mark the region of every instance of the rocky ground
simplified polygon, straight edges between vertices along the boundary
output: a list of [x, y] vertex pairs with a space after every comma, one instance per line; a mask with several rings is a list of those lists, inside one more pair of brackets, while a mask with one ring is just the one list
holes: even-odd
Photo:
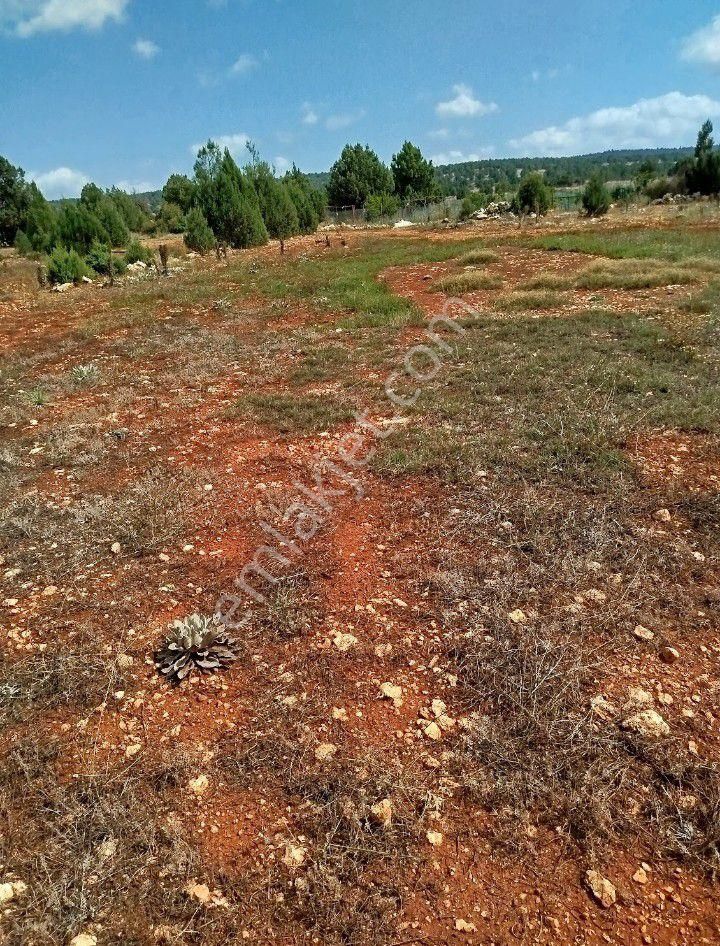
[[[565, 214], [524, 230], [493, 220], [455, 229], [345, 231], [290, 241], [284, 258], [275, 245], [220, 261], [177, 255], [169, 278], [143, 277], [114, 287], [84, 286], [59, 295], [35, 289], [32, 269], [7, 256], [0, 270], [0, 555], [3, 832], [0, 871], [3, 943], [25, 944], [403, 943], [714, 943], [720, 940], [716, 877], [720, 865], [719, 714], [720, 598], [717, 316], [720, 240], [711, 209], [655, 208], [590, 224]], [[226, 670], [170, 684], [153, 661], [174, 620], [231, 612], [234, 659]], [[475, 287], [451, 293], [445, 280], [468, 276]], [[243, 594], [236, 581], [245, 574], [258, 596]], [[254, 559], [277, 579], [245, 570]], [[456, 322], [432, 322], [444, 309]]]

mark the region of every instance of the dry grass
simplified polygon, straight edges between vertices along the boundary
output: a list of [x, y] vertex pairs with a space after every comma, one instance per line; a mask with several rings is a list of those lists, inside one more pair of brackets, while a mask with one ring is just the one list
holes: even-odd
[[462, 294], [480, 290], [494, 290], [502, 287], [503, 282], [500, 277], [483, 272], [470, 270], [465, 272], [451, 275], [442, 278], [435, 284], [440, 291], [449, 294]]
[[519, 312], [532, 311], [545, 311], [562, 309], [572, 301], [572, 297], [568, 294], [550, 290], [529, 292], [519, 291], [512, 292], [495, 299], [493, 304], [496, 309], [503, 311]]
[[477, 249], [465, 253], [458, 257], [455, 262], [460, 265], [482, 265], [497, 262], [500, 258], [496, 252], [485, 249]]

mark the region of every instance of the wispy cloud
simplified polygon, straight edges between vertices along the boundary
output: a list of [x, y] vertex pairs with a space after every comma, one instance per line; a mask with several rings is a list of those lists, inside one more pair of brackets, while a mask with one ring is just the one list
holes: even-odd
[[33, 180], [46, 198], [51, 200], [66, 197], [78, 197], [83, 186], [89, 182], [88, 176], [80, 171], [62, 166], [46, 172], [29, 172], [28, 177]]
[[330, 115], [325, 119], [324, 123], [326, 128], [331, 131], [337, 131], [348, 127], [358, 122], [364, 117], [366, 113], [365, 109], [361, 108], [353, 111], [344, 112]]
[[149, 60], [155, 57], [160, 52], [160, 48], [154, 41], [140, 38], [133, 44], [133, 51], [140, 57]]
[[129, 193], [145, 193], [161, 189], [160, 185], [155, 182], [144, 180], [133, 181], [127, 180], [122, 180], [117, 182], [115, 186], [120, 189]]
[[706, 25], [690, 35], [682, 42], [681, 56], [684, 60], [720, 69], [720, 14]]
[[432, 155], [431, 159], [436, 166], [474, 161], [490, 158], [495, 154], [495, 150], [494, 146], [487, 146], [468, 153], [458, 150], [451, 150]]
[[555, 156], [623, 148], [647, 148], [688, 144], [693, 139], [699, 124], [705, 119], [720, 115], [720, 102], [705, 95], [685, 95], [677, 90], [665, 95], [649, 99], [642, 99], [628, 106], [603, 108], [583, 116], [574, 117], [561, 125], [542, 128], [509, 142], [511, 148], [526, 155]]
[[244, 75], [252, 71], [259, 66], [259, 60], [253, 54], [247, 53], [242, 53], [237, 59], [230, 68], [229, 72], [230, 75]]
[[285, 157], [281, 156], [276, 156], [273, 163], [276, 171], [279, 174], [283, 174], [290, 169], [291, 165], [291, 161]]
[[310, 102], [304, 102], [301, 108], [301, 120], [303, 124], [310, 125], [316, 125], [319, 121], [319, 117], [317, 112]]
[[20, 37], [29, 37], [38, 33], [56, 31], [69, 31], [75, 29], [98, 30], [108, 21], [120, 21], [130, 0], [0, 0], [0, 21], [11, 27]]
[[[212, 140], [223, 150], [227, 148], [231, 155], [236, 158], [240, 157], [246, 150], [246, 146], [251, 139], [246, 133], [236, 133], [234, 134], [218, 135], [210, 136]], [[190, 151], [193, 156], [196, 156], [199, 150], [203, 147], [206, 142], [191, 145]]]
[[486, 103], [475, 97], [471, 87], [463, 84], [457, 84], [453, 86], [454, 97], [450, 100], [439, 102], [436, 106], [436, 112], [439, 116], [453, 118], [480, 117], [498, 111], [498, 105], [493, 102]]

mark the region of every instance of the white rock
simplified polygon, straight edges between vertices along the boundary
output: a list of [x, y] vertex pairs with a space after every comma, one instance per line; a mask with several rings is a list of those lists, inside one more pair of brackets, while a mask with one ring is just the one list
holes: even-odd
[[334, 646], [341, 652], [347, 652], [358, 643], [358, 639], [353, 634], [338, 632], [333, 639]]
[[508, 617], [513, 623], [518, 624], [523, 624], [527, 622], [527, 616], [524, 611], [520, 609], [516, 609], [509, 613]]
[[403, 694], [402, 687], [386, 682], [380, 685], [381, 696], [386, 699], [391, 700], [396, 708], [402, 706], [403, 702]]
[[663, 717], [654, 710], [648, 709], [635, 714], [627, 718], [623, 723], [623, 728], [636, 733], [641, 736], [652, 739], [667, 736], [670, 732], [670, 727]]
[[617, 897], [616, 889], [614, 885], [595, 870], [588, 870], [585, 875], [588, 888], [595, 898], [603, 907], [607, 908], [615, 904]]
[[203, 795], [208, 789], [210, 785], [210, 780], [206, 774], [202, 773], [195, 778], [190, 780], [188, 784], [191, 791], [198, 797]]
[[671, 521], [671, 515], [670, 511], [666, 508], [660, 508], [653, 513], [653, 518], [657, 521], [666, 523]]
[[426, 835], [427, 841], [433, 846], [440, 846], [443, 842], [443, 835], [441, 832], [429, 830]]
[[97, 946], [97, 938], [91, 933], [84, 932], [79, 934], [69, 941], [69, 946]]
[[376, 824], [384, 828], [389, 827], [392, 822], [393, 811], [391, 802], [389, 798], [385, 798], [371, 807], [371, 820]]
[[650, 641], [654, 639], [655, 635], [653, 631], [641, 625], [636, 625], [633, 631], [634, 636], [639, 639], [647, 641]]
[[324, 762], [332, 759], [337, 752], [337, 746], [331, 743], [322, 743], [315, 749], [315, 758], [319, 761]]
[[296, 869], [302, 866], [306, 859], [307, 852], [305, 847], [300, 846], [296, 846], [289, 842], [286, 846], [284, 855], [282, 859], [284, 864], [291, 869]]
[[0, 905], [8, 903], [24, 894], [27, 889], [27, 885], [22, 881], [11, 881], [0, 883]]

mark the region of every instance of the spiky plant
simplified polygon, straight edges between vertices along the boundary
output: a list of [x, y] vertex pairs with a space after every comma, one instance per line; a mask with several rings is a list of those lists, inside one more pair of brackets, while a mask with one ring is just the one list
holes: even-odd
[[238, 655], [238, 646], [236, 641], [228, 635], [223, 625], [214, 617], [208, 617], [197, 614], [193, 614], [181, 620], [177, 620], [171, 623], [171, 632], [163, 648], [155, 653], [155, 664], [160, 673], [176, 684], [187, 678], [195, 668], [204, 673], [211, 673], [221, 669], [226, 669]]
[[82, 364], [74, 367], [71, 373], [73, 382], [78, 385], [90, 385], [96, 383], [99, 378], [100, 371], [95, 364]]

